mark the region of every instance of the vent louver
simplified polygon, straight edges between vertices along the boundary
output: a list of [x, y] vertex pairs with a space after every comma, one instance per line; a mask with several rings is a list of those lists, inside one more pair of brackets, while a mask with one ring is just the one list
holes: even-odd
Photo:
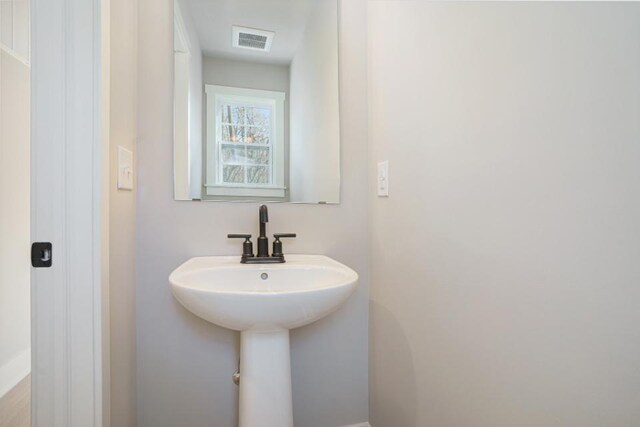
[[235, 26], [235, 24], [232, 28], [233, 33], [232, 37], [233, 43], [233, 47], [241, 48], [265, 52], [270, 52], [271, 46], [275, 33], [271, 31], [262, 30], [245, 27]]
[[239, 47], [247, 47], [264, 50], [268, 39], [266, 36], [263, 36], [242, 32], [239, 33], [238, 43]]

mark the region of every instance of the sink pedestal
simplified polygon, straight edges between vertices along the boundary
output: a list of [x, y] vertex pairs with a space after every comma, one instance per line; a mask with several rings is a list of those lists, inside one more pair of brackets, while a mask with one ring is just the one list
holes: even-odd
[[284, 329], [269, 331], [257, 331], [249, 330], [241, 332], [239, 403], [239, 427], [293, 427], [290, 356], [289, 330]]

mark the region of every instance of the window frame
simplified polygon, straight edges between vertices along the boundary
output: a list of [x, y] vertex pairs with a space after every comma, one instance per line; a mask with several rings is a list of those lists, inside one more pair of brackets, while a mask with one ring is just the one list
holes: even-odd
[[[205, 84], [205, 89], [207, 109], [206, 116], [207, 151], [206, 180], [204, 191], [206, 196], [216, 196], [263, 197], [282, 198], [286, 197], [285, 176], [284, 105], [286, 96], [285, 92], [270, 91]], [[272, 183], [268, 185], [252, 184], [238, 184], [222, 183], [219, 157], [222, 143], [219, 139], [221, 132], [221, 119], [218, 114], [218, 105], [224, 101], [228, 102], [258, 105], [269, 105], [273, 107], [272, 137], [270, 145], [272, 160]]]

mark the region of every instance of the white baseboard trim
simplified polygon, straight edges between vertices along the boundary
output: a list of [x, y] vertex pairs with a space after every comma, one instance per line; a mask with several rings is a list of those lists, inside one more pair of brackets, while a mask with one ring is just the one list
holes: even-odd
[[363, 422], [365, 423], [351, 424], [353, 425], [343, 426], [344, 427], [371, 427], [371, 425], [367, 422]]
[[31, 370], [31, 349], [28, 348], [17, 355], [12, 359], [0, 367], [0, 397], [4, 396], [9, 391], [14, 388], [17, 384], [29, 374]]

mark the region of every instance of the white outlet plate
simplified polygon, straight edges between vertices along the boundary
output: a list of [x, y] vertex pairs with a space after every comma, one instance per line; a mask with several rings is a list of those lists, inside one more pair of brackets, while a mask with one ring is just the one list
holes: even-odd
[[118, 154], [117, 158], [118, 164], [117, 188], [123, 190], [133, 190], [133, 178], [134, 174], [133, 167], [133, 152], [121, 146], [118, 146]]
[[377, 195], [380, 197], [389, 197], [389, 176], [388, 161], [384, 161], [379, 163], [378, 162], [377, 175]]

